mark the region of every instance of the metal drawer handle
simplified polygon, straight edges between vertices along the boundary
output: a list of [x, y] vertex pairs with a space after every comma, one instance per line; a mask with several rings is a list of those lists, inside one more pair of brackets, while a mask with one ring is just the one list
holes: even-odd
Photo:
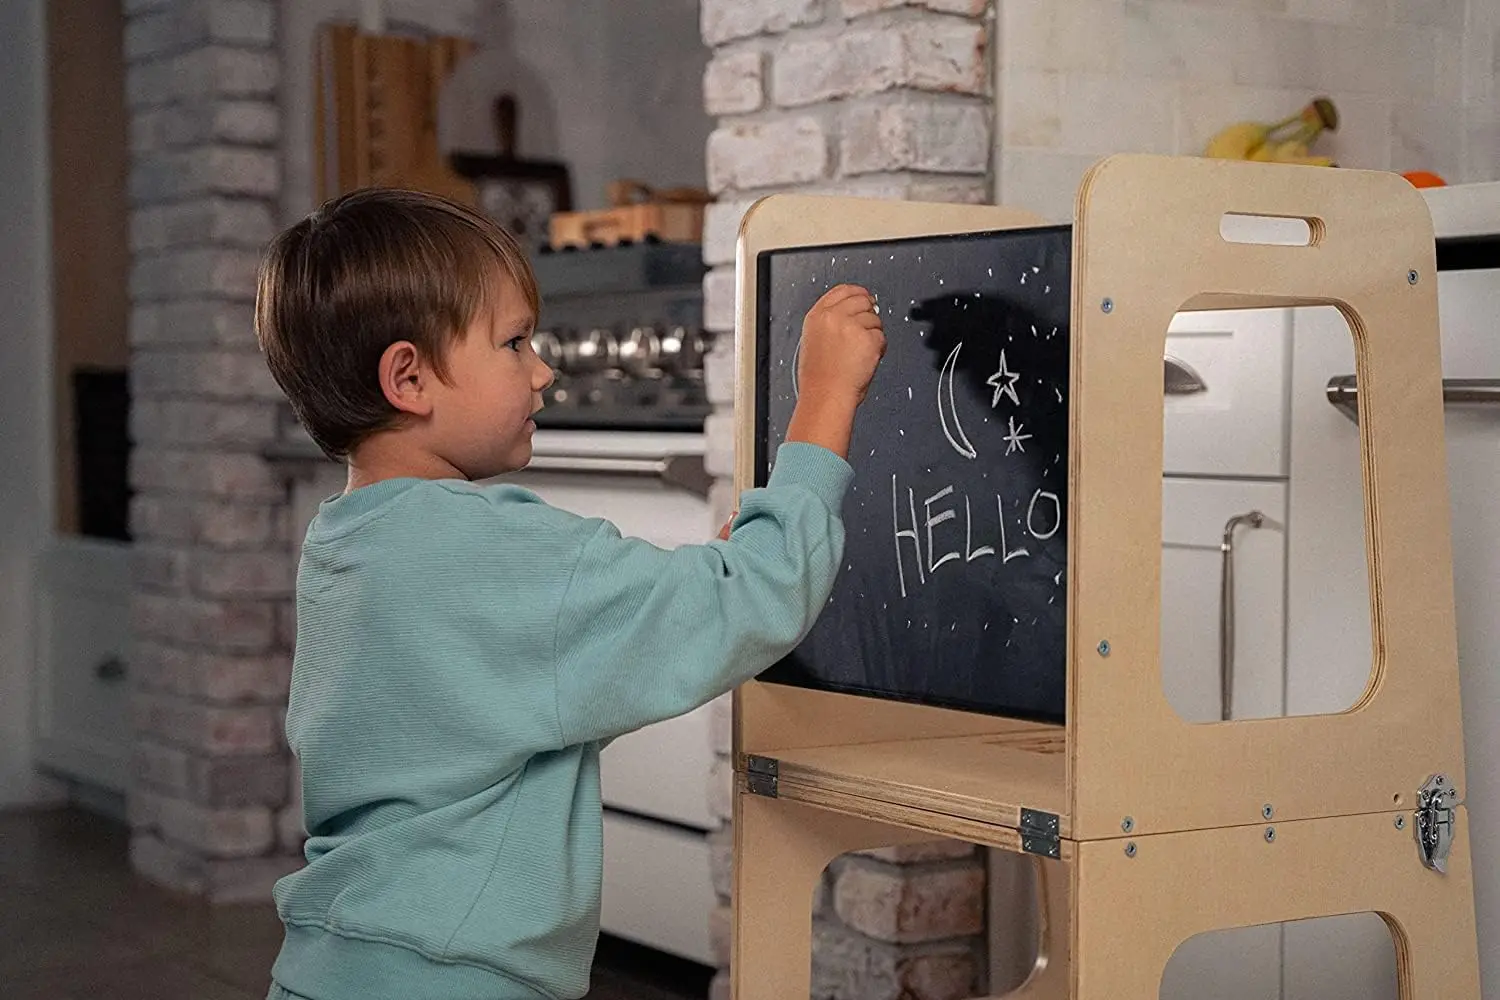
[[127, 665], [120, 657], [112, 655], [98, 663], [94, 669], [94, 673], [97, 679], [105, 681], [117, 681], [125, 678], [127, 674]]
[[563, 454], [535, 455], [524, 471], [538, 471], [653, 476], [703, 498], [708, 496], [714, 479], [706, 473], [702, 456], [694, 455], [676, 455], [663, 458], [611, 457]]
[[1164, 391], [1166, 395], [1190, 395], [1206, 391], [1208, 387], [1198, 372], [1185, 362], [1169, 355], [1164, 357]]
[[1220, 646], [1221, 719], [1226, 721], [1232, 718], [1233, 696], [1235, 632], [1234, 558], [1234, 532], [1243, 523], [1256, 530], [1264, 525], [1265, 517], [1260, 511], [1254, 510], [1230, 518], [1224, 528], [1221, 545], [1222, 560], [1221, 575]]
[[[1500, 402], [1500, 379], [1488, 378], [1444, 378], [1442, 382], [1442, 395], [1444, 404], [1469, 405], [1493, 405]], [[1353, 375], [1339, 375], [1330, 379], [1326, 388], [1327, 400], [1354, 422], [1358, 423], [1358, 396], [1357, 377]]]

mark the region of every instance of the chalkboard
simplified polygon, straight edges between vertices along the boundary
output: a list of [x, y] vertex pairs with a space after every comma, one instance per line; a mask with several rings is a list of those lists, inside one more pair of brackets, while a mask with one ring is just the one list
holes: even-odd
[[804, 314], [827, 289], [847, 281], [874, 293], [888, 350], [855, 423], [849, 460], [856, 473], [844, 507], [847, 548], [833, 594], [810, 634], [792, 654], [762, 674], [760, 680], [1058, 723], [1065, 717], [1068, 422], [1071, 226], [1052, 227], [763, 252], [758, 261], [756, 484], [765, 484], [797, 400], [796, 358]]

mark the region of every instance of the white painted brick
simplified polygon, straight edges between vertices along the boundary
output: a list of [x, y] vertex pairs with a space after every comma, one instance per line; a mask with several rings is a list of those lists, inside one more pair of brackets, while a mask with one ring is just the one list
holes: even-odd
[[733, 476], [735, 468], [735, 423], [732, 413], [721, 410], [708, 415], [704, 423], [705, 446], [704, 467], [711, 476], [728, 478]]
[[286, 755], [244, 756], [203, 756], [178, 747], [171, 747], [141, 740], [134, 747], [135, 775], [140, 783], [158, 792], [209, 807], [280, 806], [286, 802], [288, 761]]
[[730, 961], [732, 938], [732, 908], [727, 905], [718, 905], [709, 914], [709, 936], [710, 952], [716, 967], [727, 967]]
[[132, 298], [137, 302], [208, 296], [254, 300], [261, 254], [248, 250], [214, 247], [170, 251], [149, 256], [137, 256], [132, 269], [130, 288]]
[[736, 386], [736, 360], [732, 336], [717, 337], [713, 347], [704, 358], [704, 381], [706, 395], [710, 404], [727, 407], [734, 403]]
[[256, 454], [197, 450], [169, 450], [148, 446], [138, 446], [132, 450], [129, 460], [130, 485], [137, 490], [206, 495], [237, 499], [242, 502], [285, 500], [287, 488], [282, 477], [267, 460]]
[[[1243, 46], [1256, 47], [1265, 24], [1251, 12], [1220, 5], [1193, 5], [1170, 3], [1132, 3], [1123, 7], [1121, 40], [1115, 47], [1116, 65], [1111, 69], [1122, 77], [1185, 80], [1197, 83], [1233, 83], [1238, 50]], [[1069, 66], [1058, 68], [1019, 65], [1013, 68], [1043, 72], [1079, 71], [1104, 72], [1105, 66]], [[1044, 62], [1048, 60], [1026, 56], [1016, 62]], [[1278, 57], [1272, 52], [1262, 57], [1275, 61]], [[1006, 84], [1001, 84], [1001, 96], [1007, 96]]]
[[280, 111], [274, 103], [255, 100], [232, 100], [203, 104], [175, 105], [139, 110], [130, 117], [130, 140], [132, 152], [140, 154], [216, 142], [246, 145], [273, 145], [280, 136]]
[[766, 33], [779, 33], [796, 26], [816, 23], [822, 20], [824, 0], [702, 0], [700, 11], [700, 25], [704, 42], [713, 47], [735, 39]]
[[977, 934], [983, 930], [985, 871], [978, 861], [904, 871], [898, 867], [853, 860], [838, 867], [833, 893], [835, 911], [847, 925], [871, 938], [892, 943], [916, 943]]
[[124, 42], [126, 59], [137, 61], [175, 52], [208, 42], [217, 42], [241, 46], [270, 46], [274, 41], [274, 5], [268, 0], [190, 0], [169, 5], [130, 19], [126, 26]]
[[131, 545], [131, 581], [136, 589], [171, 593], [180, 592], [185, 589], [188, 581], [189, 553], [182, 549], [153, 546], [143, 542]]
[[764, 99], [764, 56], [758, 49], [717, 55], [710, 61], [704, 72], [703, 91], [705, 110], [711, 115], [724, 115], [754, 112], [762, 106]]
[[277, 623], [277, 641], [280, 648], [291, 650], [295, 645], [297, 626], [295, 602], [286, 601], [277, 603], [276, 613]]
[[985, 91], [989, 68], [987, 36], [984, 26], [947, 17], [913, 21], [871, 30], [859, 30], [782, 46], [777, 52], [773, 72], [773, 93], [778, 105], [797, 106], [843, 97], [874, 93], [898, 87], [978, 95]]
[[270, 544], [276, 537], [276, 509], [265, 503], [248, 505], [181, 497], [138, 494], [131, 499], [130, 523], [133, 536], [139, 541], [154, 540], [165, 542], [196, 543], [211, 548], [239, 549]]
[[273, 97], [279, 80], [280, 60], [276, 52], [228, 48], [213, 45], [179, 55], [132, 64], [127, 71], [126, 88], [127, 106], [134, 108], [161, 106], [182, 100], [201, 100], [217, 98]]
[[846, 110], [842, 116], [841, 171], [846, 175], [894, 170], [983, 174], [987, 170], [990, 152], [990, 109], [981, 105], [932, 99], [910, 98], [893, 103], [855, 106]]
[[219, 102], [214, 106], [210, 134], [212, 139], [232, 143], [251, 145], [273, 145], [281, 136], [281, 118], [278, 106], [268, 102], [247, 100]]
[[703, 283], [703, 322], [706, 329], [715, 333], [730, 333], [735, 329], [736, 297], [735, 269], [730, 267], [712, 269], [705, 275]]
[[206, 597], [291, 597], [295, 588], [296, 563], [291, 553], [272, 550], [255, 552], [202, 552], [194, 559], [192, 569], [192, 587], [195, 592]]
[[716, 193], [733, 188], [740, 190], [807, 183], [825, 177], [829, 164], [828, 139], [820, 122], [811, 116], [771, 122], [734, 124], [716, 129], [709, 138], [707, 151], [709, 184]]
[[234, 754], [263, 755], [278, 751], [276, 709], [265, 705], [216, 706], [165, 695], [137, 693], [131, 702], [138, 734], [169, 745], [175, 745], [206, 754]]
[[934, 178], [918, 175], [912, 179], [906, 196], [908, 200], [934, 202], [972, 204], [992, 204], [989, 177], [974, 177]]
[[238, 400], [254, 399], [277, 400], [283, 398], [259, 353], [226, 350], [176, 351], [137, 351], [130, 372], [133, 398], [153, 396], [192, 396]]
[[[1175, 148], [1177, 129], [1177, 103], [1179, 88], [1172, 82], [1160, 80], [1132, 80], [1090, 73], [1070, 73], [1062, 78], [1059, 114], [1061, 129], [1058, 145], [1066, 152], [1095, 154], [1100, 157], [1120, 152], [1171, 154]], [[1007, 112], [1013, 106], [1007, 101]], [[1296, 111], [1295, 106], [1284, 114]]]
[[721, 477], [714, 480], [711, 485], [708, 500], [711, 513], [709, 531], [715, 533], [735, 515], [739, 501], [739, 495], [735, 489], [732, 477]]
[[129, 322], [129, 341], [138, 348], [172, 345], [200, 345], [209, 344], [247, 348], [255, 345], [254, 307], [251, 301], [238, 302], [210, 299], [188, 299], [174, 301], [141, 303], [133, 307]]
[[301, 855], [275, 855], [267, 857], [250, 857], [225, 860], [208, 860], [203, 867], [203, 893], [212, 905], [264, 904], [271, 899], [273, 888], [280, 879], [302, 868], [305, 863]]
[[845, 17], [855, 18], [879, 11], [902, 7], [920, 7], [934, 12], [976, 16], [982, 14], [988, 5], [989, 0], [842, 0], [842, 10]]
[[133, 644], [130, 656], [132, 674], [143, 689], [176, 695], [220, 706], [229, 706], [246, 703], [269, 704], [285, 701], [290, 683], [291, 659], [288, 653], [279, 652], [257, 655], [241, 655], [174, 646], [141, 638]]
[[179, 246], [212, 243], [253, 248], [258, 256], [260, 249], [277, 233], [270, 203], [264, 201], [211, 197], [195, 201], [137, 208], [131, 215], [131, 246], [136, 252], [161, 250]]
[[129, 805], [132, 827], [157, 831], [169, 841], [190, 848], [205, 857], [236, 857], [262, 855], [275, 844], [275, 835], [270, 810], [262, 806], [230, 808], [209, 808], [181, 799], [158, 794], [139, 788], [131, 796]]
[[727, 968], [716, 973], [711, 981], [707, 1000], [732, 1000], [732, 979], [727, 970]]
[[735, 263], [739, 228], [745, 214], [754, 203], [754, 199], [720, 200], [710, 204], [706, 208], [703, 237], [704, 261], [711, 266]]
[[[1061, 144], [1063, 133], [1063, 75], [1060, 71], [1006, 68], [1000, 88], [1002, 133], [1001, 139], [1002, 149], [1029, 148], [1056, 148]], [[1098, 122], [1091, 115], [1090, 122]]]
[[273, 647], [275, 636], [274, 608], [265, 601], [231, 599], [209, 599], [142, 593], [132, 595], [132, 621], [137, 635], [168, 642], [213, 647], [228, 651], [255, 654], [267, 652]]
[[131, 200], [137, 204], [164, 201], [181, 201], [201, 195], [220, 194], [272, 197], [279, 192], [281, 181], [280, 158], [274, 151], [233, 147], [213, 146], [181, 151], [169, 151], [136, 158], [132, 166], [129, 184]]

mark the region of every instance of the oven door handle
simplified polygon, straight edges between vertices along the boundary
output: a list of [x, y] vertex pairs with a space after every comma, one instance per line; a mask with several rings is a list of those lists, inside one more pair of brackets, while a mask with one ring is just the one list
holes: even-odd
[[702, 455], [672, 455], [654, 458], [586, 455], [566, 453], [535, 454], [525, 471], [539, 472], [592, 473], [656, 477], [667, 483], [706, 499], [712, 486], [713, 477], [707, 473]]

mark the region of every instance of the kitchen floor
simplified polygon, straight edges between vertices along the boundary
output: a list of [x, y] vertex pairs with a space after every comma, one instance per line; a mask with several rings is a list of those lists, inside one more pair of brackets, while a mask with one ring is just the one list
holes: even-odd
[[[17, 1000], [265, 1000], [269, 972], [281, 940], [281, 926], [270, 906], [212, 907], [162, 890], [133, 876], [127, 862], [128, 832], [117, 824], [83, 811], [0, 813], [0, 997]], [[602, 940], [588, 1000], [700, 1000], [707, 995], [708, 970], [611, 939]]]

